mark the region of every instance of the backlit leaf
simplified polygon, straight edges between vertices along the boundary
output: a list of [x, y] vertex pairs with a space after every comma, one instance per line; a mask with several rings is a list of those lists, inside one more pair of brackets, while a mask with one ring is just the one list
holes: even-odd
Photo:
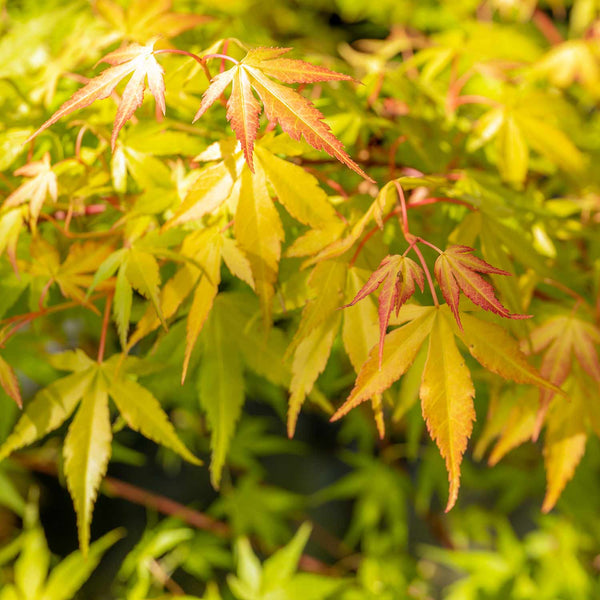
[[106, 62], [112, 66], [90, 81], [61, 106], [39, 129], [29, 137], [27, 141], [32, 139], [62, 118], [77, 110], [87, 107], [95, 101], [109, 97], [122, 79], [131, 73], [133, 74], [123, 93], [115, 119], [111, 141], [111, 145], [114, 152], [118, 134], [126, 121], [130, 119], [142, 102], [145, 88], [144, 81], [147, 77], [150, 90], [154, 96], [158, 106], [163, 114], [165, 110], [164, 93], [163, 71], [153, 55], [155, 39], [144, 46], [137, 44], [132, 44], [114, 51], [103, 57], [100, 62]]
[[109, 393], [129, 427], [135, 431], [139, 431], [144, 436], [174, 451], [187, 461], [196, 464], [202, 464], [185, 446], [178, 437], [173, 426], [157, 400], [149, 391], [127, 376], [114, 378], [109, 388]]
[[88, 551], [89, 543], [91, 517], [101, 480], [105, 474], [111, 453], [112, 432], [111, 427], [106, 383], [101, 375], [97, 374], [84, 395], [78, 411], [69, 428], [64, 444], [65, 475], [69, 492], [73, 500], [77, 517], [80, 548], [85, 555]]
[[8, 396], [21, 408], [22, 406], [22, 402], [19, 384], [15, 373], [11, 366], [0, 356], [0, 384]]
[[493, 286], [477, 273], [504, 275], [510, 275], [510, 273], [494, 267], [477, 257], [469, 254], [475, 250], [466, 246], [451, 246], [436, 259], [435, 266], [435, 275], [443, 294], [444, 298], [451, 309], [459, 326], [462, 327], [458, 308], [460, 291], [464, 293], [471, 301], [486, 310], [491, 311], [501, 316], [514, 319], [529, 318], [525, 315], [519, 315], [511, 314], [500, 302], [495, 295]]
[[378, 310], [380, 330], [379, 355], [380, 364], [382, 359], [384, 340], [392, 310], [395, 310], [397, 315], [402, 305], [415, 293], [416, 285], [423, 292], [424, 280], [424, 273], [421, 267], [412, 260], [400, 255], [389, 255], [382, 260], [376, 271], [374, 271], [366, 283], [348, 306], [352, 306], [372, 293], [382, 285], [378, 300], [379, 306]]
[[287, 428], [288, 436], [293, 437], [299, 412], [306, 396], [312, 389], [317, 378], [324, 369], [327, 363], [335, 337], [339, 328], [341, 314], [338, 313], [310, 330], [308, 334], [298, 345], [294, 353], [292, 368], [292, 378], [290, 386], [290, 396], [288, 412]]
[[554, 506], [566, 484], [573, 476], [576, 468], [584, 454], [587, 437], [585, 421], [585, 403], [589, 401], [588, 393], [575, 381], [569, 389], [570, 399], [560, 398], [556, 399], [550, 410], [544, 441], [544, 456], [547, 478], [547, 489], [542, 508], [544, 512], [550, 511]]
[[423, 415], [430, 434], [438, 446], [446, 464], [450, 484], [449, 495], [446, 511], [450, 510], [456, 502], [460, 481], [460, 464], [472, 431], [475, 414], [473, 399], [475, 392], [469, 371], [456, 345], [453, 334], [444, 314], [438, 310], [433, 322], [429, 342], [429, 348], [424, 370], [420, 392]]
[[211, 481], [215, 489], [219, 487], [223, 468], [230, 443], [241, 413], [245, 395], [242, 365], [236, 340], [218, 310], [209, 318], [202, 338], [204, 350], [198, 373], [198, 387], [200, 403], [206, 412], [211, 432]]
[[337, 220], [334, 208], [329, 202], [326, 194], [318, 184], [318, 180], [302, 168], [278, 157], [259, 146], [255, 149], [267, 177], [272, 186], [279, 201], [293, 217], [302, 223], [314, 228], [322, 228]]
[[280, 48], [259, 48], [249, 51], [246, 57], [232, 68], [214, 77], [205, 93], [194, 121], [199, 119], [232, 82], [232, 91], [227, 104], [227, 115], [241, 144], [249, 166], [253, 171], [253, 161], [252, 157], [258, 124], [259, 106], [251, 91], [255, 90], [262, 102], [268, 119], [281, 125], [282, 129], [295, 140], [303, 138], [316, 149], [323, 150], [368, 180], [373, 181], [345, 152], [341, 143], [331, 132], [328, 126], [323, 121], [323, 116], [311, 102], [292, 89], [279, 84], [265, 75], [280, 77], [283, 82], [312, 82], [328, 80], [347, 80], [352, 78], [323, 68], [316, 68], [303, 61], [276, 58], [289, 50]]
[[430, 333], [436, 313], [435, 309], [431, 307], [409, 323], [387, 334], [380, 368], [378, 348], [374, 347], [370, 352], [367, 360], [362, 367], [358, 375], [354, 388], [345, 403], [336, 411], [331, 420], [337, 420], [361, 403], [384, 391], [395, 381], [406, 372], [414, 360], [421, 346]]
[[247, 169], [242, 170], [240, 195], [237, 208], [234, 225], [234, 231], [237, 242], [247, 257], [250, 263], [255, 284], [255, 289], [261, 301], [264, 320], [267, 325], [270, 321], [271, 305], [281, 252], [281, 245], [284, 235], [280, 219], [276, 209], [266, 189], [265, 177], [261, 168], [257, 168], [254, 174]]
[[211, 240], [197, 255], [198, 260], [203, 267], [205, 271], [202, 275], [194, 293], [192, 302], [189, 312], [186, 327], [186, 346], [183, 367], [182, 381], [185, 377], [193, 348], [211, 309], [215, 298], [217, 294], [220, 281], [221, 251], [221, 236]]
[[[377, 309], [373, 300], [369, 298], [362, 302], [344, 307], [342, 337], [345, 349], [356, 373], [360, 371], [362, 364], [367, 360], [369, 351], [377, 343], [378, 321]], [[353, 299], [363, 286], [364, 280], [359, 274], [359, 270], [355, 267], [348, 269], [345, 301]]]
[[29, 207], [31, 222], [35, 226], [44, 203], [48, 195], [55, 203], [58, 195], [56, 174], [52, 170], [49, 153], [46, 153], [41, 161], [31, 162], [16, 170], [14, 174], [17, 176], [24, 176], [30, 178], [7, 197], [4, 203], [4, 208], [9, 208], [18, 206], [29, 200]]
[[16, 450], [32, 443], [60, 426], [73, 412], [78, 402], [86, 392], [94, 376], [94, 368], [69, 375], [50, 384], [39, 392], [35, 396], [26, 406], [21, 417], [0, 449], [0, 461]]
[[541, 376], [533, 366], [529, 364], [526, 357], [519, 348], [519, 344], [502, 328], [496, 324], [485, 321], [464, 312], [460, 314], [464, 329], [455, 331], [474, 358], [487, 369], [507, 379], [520, 383], [525, 383], [560, 392], [558, 388]]

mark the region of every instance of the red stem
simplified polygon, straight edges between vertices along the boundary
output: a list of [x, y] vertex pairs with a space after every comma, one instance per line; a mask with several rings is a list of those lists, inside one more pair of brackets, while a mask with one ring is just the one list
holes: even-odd
[[[377, 224], [363, 237], [356, 250], [352, 258], [349, 263], [349, 267], [353, 266], [360, 253], [368, 241], [376, 232], [380, 230], [379, 226]], [[382, 222], [385, 223], [394, 216], [398, 215], [397, 210], [395, 210], [386, 215]]]
[[543, 11], [536, 9], [531, 20], [537, 28], [551, 45], [556, 45], [561, 43], [564, 41], [561, 34], [553, 22]]
[[464, 95], [455, 99], [454, 104], [455, 107], [465, 104], [485, 104], [495, 106], [499, 106], [498, 102], [490, 98], [484, 96], [478, 95]]
[[472, 205], [465, 201], [454, 199], [442, 197], [428, 197], [421, 200], [409, 201], [407, 208], [410, 209], [416, 207], [424, 206], [441, 202], [449, 203], [464, 206], [473, 211], [477, 210]]
[[401, 186], [398, 181], [394, 181], [398, 194], [400, 200], [402, 216], [402, 230], [405, 236], [410, 233], [409, 232], [408, 220], [406, 202], [403, 190]]
[[435, 306], [439, 308], [439, 303], [435, 289], [432, 277], [425, 260], [421, 252], [416, 243], [412, 247], [419, 258], [421, 264], [424, 270], [428, 283], [433, 299]]
[[154, 55], [167, 53], [184, 55], [194, 59], [200, 64], [209, 82], [211, 81], [212, 77], [209, 70], [207, 65], [204, 59], [200, 57], [193, 53], [187, 51], [176, 49], [162, 49], [154, 51]]

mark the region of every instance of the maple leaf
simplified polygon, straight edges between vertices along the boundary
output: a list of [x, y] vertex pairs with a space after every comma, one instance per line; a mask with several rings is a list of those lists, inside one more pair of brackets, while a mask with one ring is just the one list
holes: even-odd
[[542, 512], [549, 512], [554, 506], [567, 483], [573, 477], [576, 468], [584, 455], [587, 438], [586, 406], [590, 401], [589, 390], [574, 378], [567, 388], [569, 395], [569, 401], [564, 399], [554, 402], [550, 410], [549, 419], [544, 441], [544, 461], [546, 470], [547, 488], [542, 507]]
[[161, 112], [165, 115], [165, 89], [163, 75], [164, 71], [154, 57], [154, 45], [157, 39], [153, 39], [143, 46], [135, 43], [120, 48], [104, 56], [99, 62], [104, 62], [112, 66], [91, 80], [60, 107], [47, 121], [25, 141], [29, 141], [63, 117], [77, 110], [87, 107], [97, 100], [109, 97], [123, 78], [133, 73], [123, 92], [115, 118], [111, 140], [111, 147], [114, 152], [118, 134], [123, 125], [128, 121], [143, 102], [146, 78], [150, 90]]
[[95, 0], [94, 7], [99, 14], [108, 22], [113, 29], [121, 33], [120, 37], [136, 41], [145, 41], [151, 37], [159, 35], [170, 38], [213, 19], [209, 16], [186, 13], [171, 12], [172, 0], [132, 0], [126, 10], [116, 2], [112, 0]]
[[[44, 290], [47, 290], [54, 282], [58, 285], [64, 297], [74, 299], [86, 305], [86, 291], [92, 281], [94, 273], [110, 253], [110, 247], [91, 241], [81, 243], [77, 242], [72, 245], [64, 261], [61, 263], [58, 249], [40, 237], [33, 239], [29, 249], [29, 254], [33, 262], [18, 261], [19, 268], [35, 277], [39, 277], [45, 279]], [[92, 304], [87, 304], [90, 308], [95, 309]]]
[[8, 196], [5, 201], [3, 207], [10, 208], [18, 206], [29, 200], [29, 208], [30, 220], [33, 225], [36, 223], [44, 203], [48, 195], [55, 203], [58, 195], [56, 174], [52, 170], [49, 153], [46, 152], [41, 161], [31, 162], [21, 167], [14, 172], [14, 176], [22, 176], [30, 178]]
[[240, 417], [245, 397], [243, 366], [236, 338], [231, 335], [226, 320], [226, 316], [223, 310], [215, 310], [208, 319], [203, 336], [203, 344], [204, 352], [198, 373], [198, 387], [200, 403], [206, 412], [211, 432], [211, 448], [212, 452], [210, 470], [212, 483], [215, 488], [219, 487], [226, 456], [236, 424]]
[[462, 328], [458, 307], [460, 290], [475, 304], [486, 310], [507, 318], [516, 319], [530, 318], [529, 315], [512, 314], [502, 305], [495, 295], [493, 286], [477, 273], [504, 275], [511, 275], [506, 271], [493, 267], [483, 260], [470, 254], [474, 249], [467, 246], [458, 245], [451, 246], [436, 259], [434, 270], [436, 278], [440, 286], [444, 298], [451, 309], [458, 325]]
[[430, 433], [446, 462], [450, 486], [447, 510], [451, 509], [457, 499], [460, 477], [460, 465], [475, 417], [473, 405], [474, 390], [470, 374], [454, 341], [454, 336], [458, 336], [475, 359], [486, 369], [518, 383], [525, 383], [560, 391], [554, 385], [541, 377], [519, 349], [518, 343], [499, 326], [476, 318], [467, 313], [461, 314], [465, 326], [460, 329], [451, 317], [450, 307], [425, 307], [405, 305], [400, 313], [407, 311], [406, 324], [386, 334], [382, 361], [380, 367], [377, 347], [373, 347], [358, 374], [354, 387], [345, 403], [336, 411], [331, 420], [335, 421], [363, 402], [385, 391], [408, 370], [415, 360], [424, 341], [429, 337], [429, 346], [419, 392], [423, 414]]
[[282, 243], [284, 236], [282, 223], [276, 208], [268, 193], [264, 172], [262, 167], [256, 169], [256, 173], [252, 174], [246, 166], [242, 171], [238, 191], [239, 195], [233, 229], [238, 243], [250, 263], [256, 291], [261, 301], [264, 324], [269, 325], [271, 318], [271, 301], [274, 295]]
[[22, 406], [22, 401], [18, 379], [12, 367], [0, 356], [0, 385], [8, 396], [21, 408]]
[[[592, 323], [576, 317], [572, 314], [552, 317], [531, 333], [531, 343], [534, 354], [545, 350], [540, 369], [540, 374], [558, 388], [566, 381], [573, 368], [575, 358], [581, 367], [596, 383], [600, 383], [600, 362], [596, 348], [600, 341], [600, 331]], [[534, 438], [538, 435], [549, 404], [557, 391], [552, 389], [540, 389], [540, 407]]]
[[108, 400], [111, 396], [127, 426], [148, 438], [173, 450], [186, 460], [194, 464], [202, 464], [180, 440], [157, 399], [152, 394], [133, 379], [131, 373], [138, 365], [139, 360], [118, 354], [99, 364], [80, 350], [49, 356], [49, 361], [56, 369], [73, 372], [53, 382], [38, 392], [27, 406], [12, 432], [0, 448], [0, 461], [15, 451], [30, 444], [56, 429], [73, 414], [79, 405], [77, 412], [68, 429], [63, 449], [67, 486], [72, 497], [77, 515], [79, 538], [82, 551], [86, 554], [89, 544], [91, 515], [101, 481], [104, 476], [111, 454], [112, 433]]
[[379, 357], [379, 365], [381, 365], [385, 335], [391, 314], [394, 307], [397, 315], [403, 305], [414, 293], [417, 285], [422, 292], [424, 288], [424, 273], [421, 267], [411, 259], [400, 255], [388, 255], [382, 261], [376, 271], [374, 271], [365, 284], [355, 297], [346, 307], [352, 306], [372, 293], [383, 284], [379, 297], [378, 311], [380, 328]]
[[249, 51], [243, 60], [230, 69], [215, 76], [203, 96], [200, 107], [194, 118], [194, 123], [219, 98], [231, 83], [233, 89], [227, 103], [227, 117], [241, 145], [250, 170], [254, 171], [253, 150], [259, 124], [260, 106], [253, 92], [257, 93], [262, 102], [267, 117], [271, 122], [278, 123], [295, 141], [303, 138], [317, 150], [323, 150], [369, 181], [373, 181], [346, 153], [341, 142], [332, 134], [327, 124], [322, 121], [324, 117], [311, 102], [296, 91], [273, 81], [270, 76], [275, 77], [286, 83], [307, 83], [336, 80], [353, 80], [349, 76], [299, 60], [279, 58], [290, 48], [269, 48], [259, 47]]
[[431, 437], [436, 443], [446, 464], [450, 486], [446, 512], [453, 507], [458, 496], [460, 477], [460, 464], [472, 431], [475, 414], [473, 399], [475, 392], [469, 371], [456, 345], [451, 328], [444, 314], [438, 310], [431, 332], [427, 357], [422, 377], [420, 392], [422, 403], [422, 411]]
[[87, 293], [88, 297], [97, 286], [116, 273], [113, 313], [122, 347], [126, 348], [134, 290], [150, 301], [161, 323], [166, 329], [166, 322], [160, 307], [159, 296], [160, 275], [158, 262], [150, 250], [141, 243], [128, 248], [122, 248], [109, 255], [98, 268], [95, 274]]

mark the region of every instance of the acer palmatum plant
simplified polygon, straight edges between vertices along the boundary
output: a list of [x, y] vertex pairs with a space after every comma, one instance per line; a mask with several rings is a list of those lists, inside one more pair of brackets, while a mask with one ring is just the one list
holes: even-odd
[[[453, 547], [452, 532], [439, 526], [438, 509], [460, 506], [461, 465], [472, 436], [476, 458], [490, 449], [490, 466], [518, 446], [541, 439], [546, 476], [546, 496], [526, 487], [501, 501], [514, 508], [534, 496], [545, 513], [554, 507], [585, 453], [586, 441], [600, 432], [597, 215], [598, 182], [591, 167], [597, 150], [582, 128], [598, 98], [600, 76], [591, 10], [511, 12], [495, 3], [437, 3], [446, 17], [439, 22], [416, 3], [387, 22], [368, 2], [337, 6], [337, 19], [349, 24], [357, 15], [386, 33], [378, 40], [351, 40], [336, 48], [332, 40], [351, 35], [323, 28], [314, 7], [280, 3], [287, 34], [258, 8], [208, 5], [197, 14], [168, 0], [100, 0], [59, 17], [53, 4], [38, 16], [28, 3], [7, 9], [5, 112], [20, 115], [0, 131], [5, 152], [0, 225], [2, 264], [0, 385], [20, 415], [8, 416], [0, 456], [6, 463], [63, 475], [75, 509], [81, 554], [102, 555], [90, 541], [93, 508], [102, 491], [184, 519], [187, 525], [209, 532], [202, 542], [188, 526], [151, 530], [123, 565], [114, 588], [138, 598], [163, 590], [184, 594], [171, 575], [178, 566], [209, 584], [205, 597], [218, 598], [226, 586], [235, 597], [367, 598], [375, 588], [421, 597], [438, 584], [395, 563], [392, 577], [360, 574], [369, 565], [382, 570], [397, 554], [409, 555], [403, 514], [408, 501], [444, 547]], [[307, 502], [273, 486], [258, 457], [296, 451], [299, 445], [271, 434], [283, 413], [289, 438], [294, 437], [306, 399], [310, 402], [299, 436], [310, 440], [310, 418], [343, 422], [319, 425], [346, 454], [352, 473], [313, 496], [314, 503], [345, 497], [358, 499], [343, 541], [321, 524], [312, 533], [336, 565], [302, 553], [311, 529], [304, 525], [290, 542], [286, 521], [308, 518]], [[208, 515], [107, 475], [111, 457], [135, 463], [127, 428], [161, 445], [171, 466], [180, 458], [198, 466], [206, 454], [212, 487], [220, 492]], [[215, 571], [231, 569], [231, 548], [219, 547], [223, 561], [194, 567], [191, 548], [240, 535], [249, 536], [236, 544], [237, 575], [225, 579]], [[1, 472], [14, 511], [35, 511], [35, 502], [22, 503], [9, 470]], [[36, 589], [59, 599], [60, 564]], [[505, 466], [513, 479], [530, 470], [532, 458]], [[10, 55], [9, 46], [27, 39], [32, 55]], [[22, 536], [46, 543], [34, 518]], [[15, 544], [18, 565], [26, 563], [30, 541]], [[455, 556], [441, 551], [422, 555], [452, 565]], [[517, 575], [508, 569], [497, 585], [500, 595]], [[261, 565], [250, 544], [263, 554], [287, 543]], [[10, 593], [24, 595], [25, 580], [16, 575]], [[43, 67], [30, 58], [38, 47], [49, 56]], [[415, 467], [419, 481], [411, 488], [403, 471]], [[466, 578], [464, 587], [476, 598], [478, 580]], [[256, 416], [256, 403], [272, 416], [269, 423]], [[60, 41], [51, 35], [52, 23], [65, 29]], [[302, 37], [312, 26], [320, 37]], [[446, 474], [435, 465], [441, 453]], [[596, 465], [596, 441], [589, 462]], [[430, 453], [428, 437], [440, 453]], [[439, 28], [449, 36], [428, 35]]]

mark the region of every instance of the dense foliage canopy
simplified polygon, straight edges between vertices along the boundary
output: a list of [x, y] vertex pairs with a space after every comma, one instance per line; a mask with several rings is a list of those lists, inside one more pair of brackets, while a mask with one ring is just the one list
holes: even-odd
[[[600, 541], [600, 234], [600, 116], [600, 3], [595, 0], [286, 0], [92, 0], [4, 0], [0, 47], [0, 195], [0, 600], [203, 597], [207, 600], [431, 599], [587, 599], [600, 595]], [[147, 521], [129, 520], [123, 504], [142, 506]]]

